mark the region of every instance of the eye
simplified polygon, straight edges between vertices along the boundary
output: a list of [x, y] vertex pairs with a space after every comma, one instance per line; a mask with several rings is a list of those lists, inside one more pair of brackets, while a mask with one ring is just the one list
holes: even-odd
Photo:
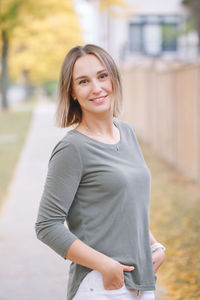
[[104, 79], [108, 77], [108, 73], [103, 73], [102, 74], [101, 73], [99, 77], [101, 78], [99, 79]]
[[86, 79], [84, 79], [79, 82], [80, 85], [84, 85], [87, 84], [88, 80]]

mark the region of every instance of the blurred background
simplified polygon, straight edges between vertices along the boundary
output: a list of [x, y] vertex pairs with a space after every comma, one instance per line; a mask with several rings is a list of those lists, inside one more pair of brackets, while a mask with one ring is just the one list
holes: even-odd
[[151, 229], [157, 240], [165, 245], [167, 249], [165, 262], [158, 272], [156, 298], [162, 300], [200, 299], [199, 274], [200, 265], [199, 244], [200, 218], [200, 89], [200, 0], [62, 0], [44, 0], [40, 1], [28, 0], [0, 0], [0, 183], [0, 280], [2, 284], [0, 300], [23, 299], [40, 299], [44, 300], [65, 299], [67, 274], [65, 263], [48, 249], [36, 240], [33, 228], [46, 174], [48, 161], [53, 146], [66, 133], [66, 129], [55, 128], [54, 116], [57, 97], [57, 83], [62, 62], [67, 52], [75, 45], [90, 43], [96, 44], [106, 49], [114, 58], [121, 72], [124, 92], [124, 108], [120, 118], [131, 123], [135, 129], [146, 161], [152, 173], [151, 208]]

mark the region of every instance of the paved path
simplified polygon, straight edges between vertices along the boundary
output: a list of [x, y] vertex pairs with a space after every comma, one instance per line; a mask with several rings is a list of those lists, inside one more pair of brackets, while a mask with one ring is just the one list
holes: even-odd
[[53, 118], [55, 110], [55, 106], [46, 102], [42, 102], [36, 109], [31, 124], [29, 134], [16, 169], [2, 213], [0, 217], [0, 300], [62, 300], [66, 299], [67, 274], [68, 270], [69, 262], [67, 262], [45, 245], [36, 239], [34, 228], [38, 207], [42, 192], [47, 170], [48, 160], [53, 147], [66, 133], [66, 129], [61, 129], [54, 127], [54, 122]]

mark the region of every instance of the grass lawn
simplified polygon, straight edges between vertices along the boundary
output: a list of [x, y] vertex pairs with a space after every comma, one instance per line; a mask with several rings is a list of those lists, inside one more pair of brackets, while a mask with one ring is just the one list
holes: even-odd
[[199, 252], [200, 238], [200, 185], [195, 184], [192, 180], [187, 179], [161, 159], [150, 150], [148, 146], [140, 143], [148, 166], [151, 172], [152, 176], [151, 203], [151, 210], [150, 219], [151, 229], [157, 240], [165, 245], [167, 249], [165, 262], [157, 273], [158, 277], [157, 283], [165, 288], [161, 300], [179, 300], [200, 299], [200, 291], [199, 287], [200, 277], [200, 256]]
[[8, 111], [0, 111], [0, 212], [7, 192], [9, 184], [12, 178], [16, 164], [19, 158], [20, 153], [22, 149], [29, 127], [32, 115], [33, 110], [36, 102], [32, 100], [24, 103], [15, 105]]

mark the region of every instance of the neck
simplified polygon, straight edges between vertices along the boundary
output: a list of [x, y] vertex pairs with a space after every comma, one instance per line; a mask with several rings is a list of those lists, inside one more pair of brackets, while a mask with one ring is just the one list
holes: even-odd
[[81, 123], [78, 125], [83, 128], [84, 128], [89, 132], [92, 134], [96, 135], [98, 134], [104, 136], [102, 135], [107, 135], [114, 136], [114, 130], [113, 117], [110, 115], [105, 114], [102, 116], [97, 118], [97, 117], [93, 115], [91, 116], [83, 117]]

